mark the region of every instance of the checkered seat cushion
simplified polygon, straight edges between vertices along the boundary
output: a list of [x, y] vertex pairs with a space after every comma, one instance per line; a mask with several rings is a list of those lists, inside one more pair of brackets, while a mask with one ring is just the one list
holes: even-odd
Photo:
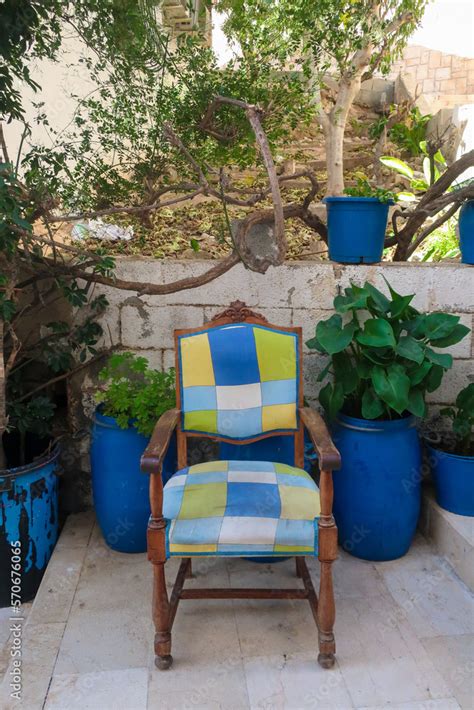
[[179, 471], [165, 484], [163, 513], [167, 521], [167, 556], [256, 556], [317, 555], [317, 525], [320, 512], [319, 490], [309, 475], [303, 470], [286, 464], [249, 461], [216, 461], [190, 466]]

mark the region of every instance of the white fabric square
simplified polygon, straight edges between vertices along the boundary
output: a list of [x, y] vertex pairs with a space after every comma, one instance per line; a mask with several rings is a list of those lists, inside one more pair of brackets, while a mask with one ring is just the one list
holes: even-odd
[[229, 516], [223, 518], [222, 525], [219, 537], [219, 544], [238, 544], [243, 546], [247, 544], [253, 544], [272, 545], [274, 544], [278, 522], [278, 518], [269, 518]]
[[245, 482], [260, 483], [277, 484], [277, 477], [275, 471], [254, 471], [250, 470], [246, 471], [240, 470], [228, 470], [228, 482]]
[[217, 404], [217, 410], [236, 410], [256, 408], [262, 406], [261, 387], [260, 383], [250, 384], [231, 386], [216, 386]]
[[187, 476], [186, 474], [182, 475], [174, 475], [170, 478], [166, 484], [167, 488], [179, 486], [184, 486], [186, 482]]

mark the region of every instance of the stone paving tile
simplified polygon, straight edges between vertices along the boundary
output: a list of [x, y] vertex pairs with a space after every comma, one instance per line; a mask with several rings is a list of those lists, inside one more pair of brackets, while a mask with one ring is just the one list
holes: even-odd
[[337, 665], [330, 671], [323, 670], [317, 662], [317, 651], [303, 653], [263, 656], [244, 659], [245, 672], [251, 708], [271, 710], [314, 708], [332, 708], [340, 710], [354, 707], [340, 669]]
[[67, 621], [82, 569], [83, 562], [86, 552], [86, 547], [67, 547], [61, 546], [56, 548], [46, 570], [39, 590], [35, 598], [27, 623], [32, 624]]
[[386, 703], [408, 703], [448, 697], [453, 694], [434, 666], [410, 625], [396, 613], [396, 604], [389, 594], [385, 593], [379, 597], [353, 599], [347, 598], [341, 599], [337, 606], [336, 626], [335, 630], [338, 664], [355, 707], [382, 705]]
[[[182, 708], [193, 708], [211, 710], [242, 710], [249, 707], [249, 703], [242, 660], [240, 656], [223, 654], [220, 660], [210, 661], [204, 653], [199, 657], [183, 658], [176, 655], [171, 671], [161, 672], [154, 669], [150, 670], [148, 693], [148, 708], [155, 710], [178, 710]], [[231, 651], [235, 652], [239, 648], [234, 646]]]
[[55, 549], [61, 547], [87, 547], [88, 545], [95, 522], [95, 516], [94, 511], [88, 511], [77, 514], [70, 514], [67, 518], [58, 541]]
[[448, 636], [426, 639], [422, 641], [428, 655], [432, 660], [435, 666], [445, 679], [456, 699], [464, 710], [471, 710], [474, 706], [474, 635], [461, 635], [459, 636]]
[[22, 679], [21, 700], [15, 700], [11, 698], [10, 677], [11, 663], [4, 676], [0, 689], [0, 709], [5, 710], [41, 710], [48, 690], [62, 636], [64, 632], [65, 623], [48, 623], [31, 626], [25, 625], [22, 636], [22, 664], [21, 671]]
[[148, 672], [146, 668], [134, 668], [117, 671], [106, 671], [81, 674], [59, 674], [53, 676], [50, 688], [45, 703], [44, 710], [146, 710], [147, 704], [147, 692]]
[[449, 565], [434, 554], [426, 542], [418, 538], [406, 556], [394, 562], [375, 563], [377, 568], [381, 574], [391, 594], [414, 629], [419, 638], [428, 638], [443, 635], [453, 635], [474, 633], [474, 599], [472, 594], [453, 573]]

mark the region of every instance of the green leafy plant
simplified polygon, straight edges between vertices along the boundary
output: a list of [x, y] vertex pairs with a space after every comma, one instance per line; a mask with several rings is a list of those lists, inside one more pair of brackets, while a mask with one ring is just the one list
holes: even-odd
[[474, 427], [474, 383], [471, 383], [458, 393], [454, 407], [446, 407], [440, 411], [441, 415], [449, 417], [452, 422], [452, 430], [454, 437], [453, 445], [450, 447], [454, 453], [466, 456], [474, 455], [473, 433]]
[[[421, 145], [425, 140], [427, 124], [432, 115], [422, 115], [418, 108], [414, 106], [409, 112], [405, 119], [397, 122], [387, 129], [387, 133], [389, 138], [401, 149], [408, 152], [414, 157], [421, 155], [423, 151]], [[387, 125], [389, 125], [389, 120], [399, 111], [399, 107], [391, 104], [389, 113], [380, 117], [380, 118], [369, 126], [368, 134], [371, 139], [378, 140]]]
[[419, 198], [415, 193], [424, 193], [438, 180], [441, 175], [447, 168], [446, 161], [440, 150], [429, 154], [426, 142], [421, 140], [420, 145], [420, 150], [425, 156], [423, 160], [423, 173], [416, 172], [404, 161], [398, 158], [391, 156], [382, 156], [379, 161], [387, 167], [393, 170], [404, 177], [409, 181], [411, 192], [402, 192], [398, 193], [398, 200], [414, 202]]
[[138, 432], [146, 436], [150, 436], [157, 420], [165, 411], [174, 407], [176, 402], [175, 389], [175, 369], [163, 372], [151, 369], [146, 358], [137, 356], [129, 352], [113, 354], [99, 374], [99, 379], [103, 384], [105, 388], [96, 393], [96, 402], [102, 406], [102, 410], [105, 415], [115, 418], [119, 426], [125, 429], [132, 425], [136, 428]]
[[403, 150], [407, 151], [414, 157], [421, 155], [423, 151], [421, 145], [425, 140], [427, 124], [431, 117], [431, 114], [422, 115], [418, 107], [413, 107], [410, 111], [406, 121], [396, 123], [391, 129], [389, 134], [392, 141]]
[[381, 203], [394, 202], [397, 200], [397, 196], [393, 192], [380, 187], [373, 187], [370, 183], [366, 175], [360, 172], [355, 174], [356, 180], [356, 186], [345, 188], [344, 193], [349, 196], [358, 197], [362, 197], [377, 198]]
[[330, 419], [334, 419], [338, 412], [365, 419], [395, 419], [411, 414], [421, 417], [425, 414], [425, 395], [439, 387], [444, 374], [452, 365], [452, 355], [437, 351], [463, 340], [470, 328], [459, 323], [459, 317], [443, 313], [422, 314], [410, 305], [414, 295], [400, 295], [388, 284], [390, 298], [366, 281], [363, 288], [353, 284], [334, 299], [335, 314], [317, 324], [315, 336], [307, 342], [308, 347], [330, 357], [330, 361], [317, 378], [321, 382], [331, 373], [334, 379], [323, 387], [320, 393], [320, 401]]

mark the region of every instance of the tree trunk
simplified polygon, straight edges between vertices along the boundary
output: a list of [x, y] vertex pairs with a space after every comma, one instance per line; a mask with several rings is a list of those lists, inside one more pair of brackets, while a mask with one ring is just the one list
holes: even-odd
[[326, 196], [341, 196], [344, 191], [343, 161], [344, 137], [347, 120], [350, 109], [360, 88], [361, 82], [362, 68], [361, 68], [341, 77], [336, 103], [329, 113], [325, 131], [326, 137], [326, 153], [328, 180], [326, 191]]

